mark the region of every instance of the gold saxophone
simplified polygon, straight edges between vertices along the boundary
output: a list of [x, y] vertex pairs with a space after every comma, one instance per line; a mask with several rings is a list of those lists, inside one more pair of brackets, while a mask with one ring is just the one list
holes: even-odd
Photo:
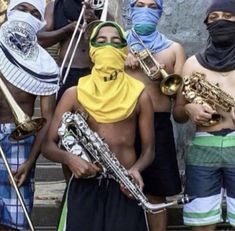
[[[226, 112], [230, 112], [233, 106], [234, 107], [235, 106], [235, 102], [233, 97], [222, 90], [220, 88], [217, 83], [216, 85], [212, 84], [205, 80], [205, 74], [200, 73], [195, 71], [192, 75], [184, 77], [184, 84], [183, 88], [182, 93], [188, 102], [198, 104], [206, 104], [213, 108], [215, 111], [217, 107], [218, 108], [219, 108]], [[211, 119], [206, 123], [201, 124], [204, 126], [210, 126], [214, 125], [218, 123], [222, 120], [222, 116], [218, 114], [213, 114]]]

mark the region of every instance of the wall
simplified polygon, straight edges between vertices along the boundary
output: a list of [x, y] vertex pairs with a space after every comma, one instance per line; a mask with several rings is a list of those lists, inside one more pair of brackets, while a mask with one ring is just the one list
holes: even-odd
[[[164, 0], [164, 11], [158, 26], [159, 30], [170, 38], [181, 43], [184, 47], [188, 56], [189, 56], [198, 51], [202, 46], [205, 42], [207, 38], [207, 32], [205, 26], [203, 22], [205, 16], [205, 12], [209, 2], [208, 0]], [[121, 14], [122, 15], [121, 22], [126, 28], [130, 27], [127, 15], [127, 5], [130, 0], [119, 1], [119, 4], [122, 4]]]

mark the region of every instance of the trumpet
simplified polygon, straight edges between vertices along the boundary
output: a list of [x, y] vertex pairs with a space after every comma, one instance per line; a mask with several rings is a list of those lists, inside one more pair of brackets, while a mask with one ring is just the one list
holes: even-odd
[[16, 102], [15, 100], [6, 86], [1, 77], [0, 79], [0, 88], [2, 91], [10, 107], [14, 117], [16, 126], [16, 129], [11, 133], [10, 138], [14, 139], [15, 140], [20, 140], [25, 138], [35, 133], [40, 130], [43, 126], [45, 124], [46, 120], [45, 118], [38, 118], [32, 119], [26, 114], [23, 111]]
[[[135, 35], [139, 41], [131, 43], [129, 47], [130, 51], [138, 61], [140, 65], [140, 66], [144, 72], [148, 77], [150, 80], [155, 81], [159, 79], [161, 76], [162, 80], [160, 84], [160, 88], [163, 94], [171, 96], [172, 95], [176, 94], [179, 89], [182, 85], [183, 84], [183, 80], [181, 76], [177, 74], [168, 74], [161, 66], [156, 60], [149, 49], [147, 48], [141, 39], [135, 31], [133, 29], [133, 31]], [[134, 47], [139, 46], [143, 48], [143, 50], [141, 51], [137, 51]]]
[[31, 220], [28, 212], [23, 199], [19, 190], [16, 184], [14, 177], [12, 173], [9, 165], [6, 158], [1, 146], [0, 147], [0, 155], [2, 158], [5, 165], [11, 181], [21, 205], [27, 220], [29, 225], [30, 229], [33, 231], [35, 230], [34, 226]]
[[90, 4], [90, 7], [94, 10], [101, 10], [104, 6], [104, 4], [105, 0], [86, 0], [83, 2], [83, 6], [77, 21], [77, 23], [73, 33], [69, 44], [67, 49], [63, 60], [60, 69], [60, 74], [59, 72], [60, 77], [59, 84], [60, 86], [64, 84], [65, 83], [75, 55], [78, 45], [80, 41], [85, 28], [87, 23], [86, 23], [85, 19], [82, 25], [82, 29], [80, 29], [80, 32], [77, 38], [77, 40], [73, 49], [73, 51], [70, 57], [70, 59], [65, 73], [63, 77], [63, 70], [67, 61], [68, 61], [68, 57], [71, 51], [72, 46], [75, 40], [76, 35], [79, 29], [80, 24], [85, 14], [85, 10], [86, 10], [88, 4]]

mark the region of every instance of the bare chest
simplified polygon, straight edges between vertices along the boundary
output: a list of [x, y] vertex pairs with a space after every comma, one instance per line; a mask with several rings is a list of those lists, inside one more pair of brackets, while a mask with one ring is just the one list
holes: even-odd
[[126, 148], [125, 147], [130, 145], [133, 144], [135, 131], [136, 121], [136, 116], [134, 115], [122, 121], [108, 124], [100, 123], [95, 122], [94, 119], [90, 118], [88, 122], [92, 130], [98, 133], [100, 137], [104, 139], [107, 144], [113, 149], [120, 149], [120, 147]]
[[[33, 107], [36, 97], [37, 96], [35, 96], [23, 91], [20, 89], [14, 86], [5, 80], [4, 81], [4, 77], [1, 79], [3, 80], [3, 84], [7, 89], [6, 91], [0, 90], [0, 104], [2, 108], [9, 108], [9, 104], [8, 100], [11, 100], [12, 97], [14, 101], [22, 107], [24, 107], [23, 108], [28, 106]], [[9, 94], [10, 96], [7, 95]]]
[[235, 98], [235, 71], [227, 72], [214, 72], [208, 71], [206, 74], [206, 80], [213, 84], [218, 86], [220, 89], [224, 91], [230, 95], [234, 98]]

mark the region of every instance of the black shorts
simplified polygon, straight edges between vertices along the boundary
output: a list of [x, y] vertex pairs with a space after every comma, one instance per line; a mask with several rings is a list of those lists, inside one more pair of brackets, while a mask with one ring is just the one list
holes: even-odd
[[[142, 172], [142, 176], [145, 184], [144, 191], [147, 195], [148, 194], [155, 196], [171, 196], [177, 194], [181, 192], [181, 183], [177, 161], [175, 145], [173, 133], [173, 129], [172, 124], [170, 118], [170, 113], [166, 112], [155, 112], [154, 116], [155, 136], [155, 157], [153, 162], [147, 169]], [[137, 131], [136, 140], [136, 151], [137, 155], [141, 153], [140, 137]]]
[[130, 199], [120, 191], [120, 185], [112, 179], [104, 178], [100, 180], [95, 178], [89, 179], [80, 179], [78, 180], [74, 178], [71, 183], [69, 188], [67, 200], [68, 209], [66, 231], [79, 231], [77, 230], [86, 231], [147, 231], [147, 227], [144, 210], [139, 206], [136, 200]]
[[[90, 74], [91, 73], [91, 69], [88, 67], [86, 68], [71, 68], [67, 77], [65, 84], [62, 86], [60, 88], [57, 95], [56, 103], [58, 103], [64, 92], [69, 88], [73, 86], [74, 86], [78, 85], [78, 81], [80, 77], [83, 77]], [[63, 73], [63, 77], [65, 73], [67, 69], [67, 68], [64, 68]]]

